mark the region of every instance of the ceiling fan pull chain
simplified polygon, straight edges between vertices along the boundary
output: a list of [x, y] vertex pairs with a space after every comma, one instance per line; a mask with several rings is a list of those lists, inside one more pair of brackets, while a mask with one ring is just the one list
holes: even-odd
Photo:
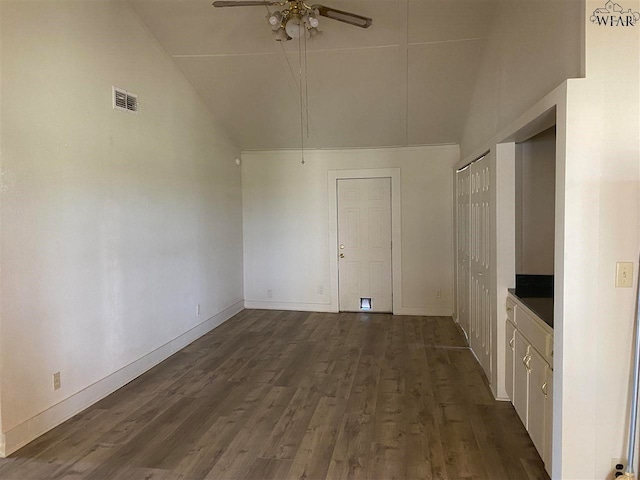
[[306, 122], [306, 133], [307, 139], [309, 136], [309, 113], [308, 90], [308, 72], [307, 49], [307, 40], [306, 33], [305, 31], [304, 40], [304, 65], [305, 87], [305, 100]]
[[300, 122], [301, 144], [301, 164], [305, 164], [304, 155], [304, 135], [303, 106], [302, 78], [302, 40], [299, 35], [298, 39], [299, 45], [299, 84], [300, 106]]

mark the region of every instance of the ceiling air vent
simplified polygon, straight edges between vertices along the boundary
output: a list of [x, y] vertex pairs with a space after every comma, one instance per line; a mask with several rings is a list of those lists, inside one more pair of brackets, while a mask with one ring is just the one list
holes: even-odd
[[134, 113], [138, 113], [138, 96], [132, 93], [114, 86], [113, 89], [113, 109]]

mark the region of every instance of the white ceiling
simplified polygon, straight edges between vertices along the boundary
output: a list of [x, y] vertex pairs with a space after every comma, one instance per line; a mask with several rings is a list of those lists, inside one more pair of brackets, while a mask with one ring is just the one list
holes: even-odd
[[[489, 0], [318, 0], [329, 6], [372, 17], [373, 26], [363, 29], [320, 17], [322, 37], [307, 42], [309, 132], [304, 141], [307, 148], [335, 148], [419, 145], [459, 142], [487, 31], [494, 9]], [[266, 17], [266, 7], [213, 8], [210, 0], [130, 0], [152, 33], [167, 51], [242, 150], [299, 148], [301, 143], [299, 72], [299, 44], [297, 40], [282, 43], [274, 41]]]

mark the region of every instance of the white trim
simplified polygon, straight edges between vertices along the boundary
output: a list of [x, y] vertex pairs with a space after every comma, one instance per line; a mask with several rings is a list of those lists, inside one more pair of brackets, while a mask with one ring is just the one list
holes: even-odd
[[399, 315], [402, 309], [401, 240], [401, 171], [399, 167], [389, 168], [349, 170], [328, 170], [329, 253], [330, 287], [331, 295], [331, 311], [339, 312], [338, 269], [338, 250], [337, 245], [338, 241], [337, 226], [337, 179], [378, 178], [391, 178], [391, 189], [392, 243], [392, 285], [393, 303], [392, 310], [394, 314]]
[[466, 155], [455, 165], [454, 170], [464, 167], [488, 151], [493, 150], [497, 144], [524, 140], [552, 126], [548, 123], [551, 119], [555, 109], [566, 103], [566, 97], [567, 81], [565, 81], [545, 96], [532, 107], [525, 112], [517, 119], [505, 127], [486, 142], [480, 147], [475, 149]]
[[[405, 146], [401, 145], [391, 145], [375, 147], [352, 147], [330, 148], [320, 148], [305, 150], [305, 155], [311, 153], [315, 155], [330, 154], [332, 155], [344, 151], [363, 151], [396, 150], [400, 152], [407, 152], [418, 151], [440, 147], [458, 146], [458, 143], [437, 143], [433, 144], [421, 144]], [[284, 148], [280, 149], [250, 149], [242, 150], [242, 155], [261, 154], [267, 152], [294, 152], [299, 153], [300, 149], [298, 148]]]
[[[244, 305], [246, 309], [278, 310], [337, 313], [339, 312], [333, 308], [332, 304], [324, 304], [289, 302], [254, 301], [245, 301]], [[418, 316], [438, 316], [451, 317], [453, 313], [452, 307], [407, 307], [403, 306], [393, 315]]]
[[57, 404], [21, 423], [3, 434], [0, 439], [0, 457], [4, 458], [53, 428], [107, 396], [169, 357], [238, 313], [244, 308], [241, 300], [172, 340], [117, 371], [78, 392]]
[[332, 305], [325, 303], [311, 303], [289, 302], [258, 301], [257, 301], [247, 300], [243, 303], [246, 309], [257, 309], [276, 310], [297, 311], [322, 312], [330, 312], [337, 313], [337, 311], [332, 309]]
[[453, 317], [453, 307], [410, 307], [402, 306], [398, 312], [394, 312], [395, 315], [420, 316], [430, 316]]
[[506, 347], [505, 311], [508, 288], [515, 287], [516, 258], [515, 237], [515, 142], [497, 143], [495, 151], [495, 167], [493, 177], [495, 181], [493, 213], [496, 217], [495, 224], [495, 241], [492, 246], [494, 256], [495, 280], [493, 295], [495, 303], [496, 321], [492, 330], [492, 339], [494, 343], [493, 362], [495, 366], [492, 373], [491, 385], [493, 394], [497, 400], [509, 400], [505, 385], [506, 367], [505, 363]]

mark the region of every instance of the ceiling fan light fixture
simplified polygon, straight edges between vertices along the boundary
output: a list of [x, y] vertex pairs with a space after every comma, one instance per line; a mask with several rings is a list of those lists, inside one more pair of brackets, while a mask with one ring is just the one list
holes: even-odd
[[279, 11], [277, 11], [267, 17], [269, 22], [272, 27], [280, 28], [280, 27], [282, 23], [282, 13]]
[[304, 33], [306, 29], [302, 20], [298, 17], [290, 17], [286, 23], [285, 28], [287, 35], [291, 38], [297, 38], [301, 37]]
[[290, 39], [285, 30], [285, 28], [281, 27], [273, 31], [274, 36], [277, 42], [278, 41], [286, 41]]
[[322, 32], [317, 29], [318, 28], [313, 27], [308, 29], [310, 39], [313, 39], [322, 35]]
[[312, 14], [308, 14], [308, 15], [304, 17], [307, 28], [311, 29], [312, 28], [317, 28], [319, 24], [319, 20]]

